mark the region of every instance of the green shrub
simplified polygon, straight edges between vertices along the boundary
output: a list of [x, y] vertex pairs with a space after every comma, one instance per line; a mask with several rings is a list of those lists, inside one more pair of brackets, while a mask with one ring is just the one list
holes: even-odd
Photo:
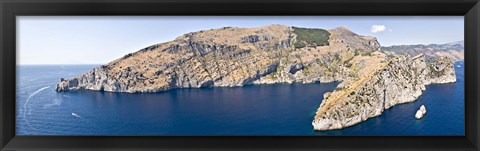
[[345, 66], [348, 68], [351, 68], [353, 64], [349, 63]]
[[295, 48], [302, 48], [306, 46], [320, 46], [329, 45], [328, 41], [329, 39], [330, 33], [327, 31], [323, 29], [308, 28], [304, 28], [292, 27], [293, 28], [293, 32], [297, 35], [296, 40], [296, 42], [294, 44]]
[[274, 79], [276, 76], [276, 72], [277, 71], [273, 72], [270, 74], [269, 73], [269, 78]]
[[371, 56], [374, 51], [368, 51], [364, 53], [364, 56]]

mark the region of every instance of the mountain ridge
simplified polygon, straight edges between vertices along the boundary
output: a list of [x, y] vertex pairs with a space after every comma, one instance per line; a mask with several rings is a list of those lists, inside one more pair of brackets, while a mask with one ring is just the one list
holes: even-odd
[[[57, 91], [85, 89], [113, 92], [126, 92], [130, 93], [141, 92], [157, 92], [177, 88], [194, 88], [214, 86], [229, 87], [262, 82], [257, 82], [260, 78], [277, 71], [290, 71], [278, 73], [283, 77], [279, 77], [274, 81], [281, 82], [300, 82], [304, 83], [319, 82], [328, 82], [344, 79], [346, 72], [341, 65], [357, 53], [364, 53], [379, 49], [380, 45], [375, 38], [357, 35], [350, 31], [343, 28], [336, 28], [328, 31], [328, 45], [321, 45], [304, 41], [297, 41], [296, 36], [309, 33], [297, 33], [291, 26], [274, 25], [255, 28], [245, 28], [227, 27], [188, 33], [178, 37], [173, 41], [152, 45], [133, 53], [128, 54], [105, 65], [99, 67], [82, 76], [75, 77], [71, 80], [62, 80], [57, 87]], [[296, 49], [294, 43], [302, 43], [309, 46]], [[301, 72], [304, 68], [311, 68], [313, 72], [309, 74]], [[342, 70], [340, 74], [333, 74], [337, 69]], [[335, 69], [326, 68], [331, 67]]]
[[[344, 27], [340, 27], [328, 30], [315, 28], [307, 28], [279, 25], [271, 25], [255, 28], [243, 28], [229, 27], [191, 32], [178, 37], [174, 40], [149, 46], [133, 53], [128, 54], [109, 63], [95, 68], [84, 74], [67, 79], [62, 78], [56, 86], [56, 91], [93, 90], [98, 91], [134, 93], [159, 92], [180, 88], [229, 87], [235, 87], [253, 84], [292, 83], [311, 83], [318, 82], [323, 83], [337, 81], [342, 81], [333, 92], [324, 94], [324, 98], [312, 122], [314, 130], [324, 130], [339, 129], [350, 126], [379, 115], [387, 108], [397, 104], [416, 100], [429, 83], [447, 83], [456, 81], [452, 60], [447, 57], [440, 57], [430, 60], [422, 53], [414, 57], [408, 54], [397, 54], [392, 51], [384, 51], [375, 37], [359, 35]], [[390, 98], [394, 97], [403, 98], [402, 100], [381, 100], [382, 90], [388, 90]], [[379, 102], [387, 102], [387, 106], [378, 106]], [[363, 109], [358, 111], [353, 109]]]
[[407, 54], [413, 56], [419, 55], [419, 54], [423, 53], [426, 55], [427, 59], [432, 59], [437, 57], [441, 57], [445, 56], [450, 58], [454, 60], [455, 61], [459, 61], [464, 60], [464, 41], [462, 40], [463, 41], [459, 41], [443, 44], [432, 44], [424, 45], [426, 44], [404, 45], [395, 45], [386, 47], [382, 47], [381, 49], [390, 56], [393, 56], [399, 54]]

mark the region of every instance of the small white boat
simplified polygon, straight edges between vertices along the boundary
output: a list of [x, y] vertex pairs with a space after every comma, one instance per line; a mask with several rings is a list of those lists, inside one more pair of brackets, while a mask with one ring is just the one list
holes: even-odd
[[76, 118], [80, 116], [79, 115], [75, 113], [71, 112], [73, 113], [70, 114]]
[[462, 67], [459, 65], [457, 65], [457, 67]]

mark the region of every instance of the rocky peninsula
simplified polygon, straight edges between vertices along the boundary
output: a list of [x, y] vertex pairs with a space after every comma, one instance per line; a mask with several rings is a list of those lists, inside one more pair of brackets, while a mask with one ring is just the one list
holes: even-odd
[[344, 27], [340, 27], [328, 30], [312, 28], [304, 28], [280, 25], [272, 25], [256, 28], [243, 28], [227, 27], [188, 33], [168, 42], [153, 45], [115, 60], [105, 65], [99, 66], [84, 74], [67, 79], [62, 78], [56, 87], [56, 91], [88, 90], [131, 93], [158, 92], [181, 88], [224, 87], [235, 87], [253, 84], [292, 83], [305, 83], [342, 81], [333, 92], [325, 94], [320, 107], [317, 111], [312, 124], [315, 130], [324, 130], [339, 129], [353, 125], [379, 115], [385, 110], [397, 104], [415, 101], [422, 93], [426, 85], [433, 83], [447, 83], [456, 81], [452, 59], [445, 57], [439, 57], [432, 61], [427, 61], [424, 54], [415, 56], [395, 54], [385, 54], [375, 37], [359, 35]]
[[346, 87], [339, 87], [331, 93], [325, 96], [316, 114], [312, 123], [315, 130], [327, 130], [340, 129], [351, 126], [366, 120], [369, 118], [379, 116], [385, 110], [395, 105], [415, 101], [422, 93], [426, 85], [433, 83], [446, 83], [455, 82], [456, 78], [452, 61], [449, 57], [441, 57], [429, 62], [425, 62], [425, 55], [421, 54], [414, 57], [410, 57], [403, 55], [398, 56], [384, 63], [382, 63], [374, 70], [369, 73], [350, 81], [343, 81], [348, 83], [339, 85], [346, 85]]
[[179, 88], [224, 87], [230, 87], [257, 84], [287, 82], [297, 82], [304, 83], [340, 81], [352, 76], [355, 72], [346, 66], [355, 55], [366, 54], [379, 49], [380, 45], [374, 37], [358, 35], [343, 27], [330, 30], [302, 28], [278, 25], [272, 25], [258, 28], [238, 28], [228, 27], [189, 33], [179, 37], [172, 41], [153, 45], [96, 68], [84, 74], [68, 79], [62, 79], [56, 88], [57, 91], [78, 90], [85, 89], [112, 92], [125, 92], [129, 93], [144, 92], [156, 92]]

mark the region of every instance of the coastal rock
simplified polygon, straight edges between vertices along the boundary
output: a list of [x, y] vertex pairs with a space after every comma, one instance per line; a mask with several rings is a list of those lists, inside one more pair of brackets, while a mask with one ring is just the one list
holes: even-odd
[[[342, 81], [357, 73], [345, 66], [356, 55], [368, 53], [372, 50], [380, 49], [380, 45], [374, 37], [360, 36], [343, 27], [330, 30], [301, 28], [279, 25], [271, 25], [257, 28], [242, 28], [228, 27], [189, 33], [181, 36], [171, 41], [150, 46], [134, 53], [128, 54], [123, 57], [78, 76], [62, 80], [56, 87], [56, 91], [87, 90], [134, 93], [141, 92], [156, 92], [179, 88], [224, 87], [233, 87], [251, 84], [291, 83], [295, 82], [304, 83]], [[308, 40], [309, 36], [305, 31], [313, 31], [323, 33]], [[307, 44], [303, 47], [297, 46], [299, 44]], [[303, 42], [297, 42], [299, 36]]]
[[369, 118], [379, 116], [385, 110], [395, 105], [415, 101], [422, 93], [426, 85], [433, 83], [442, 83], [455, 82], [456, 78], [453, 66], [453, 61], [447, 57], [442, 57], [430, 62], [425, 61], [425, 55], [421, 54], [414, 57], [410, 57], [406, 55], [400, 55], [380, 65], [376, 69], [357, 78], [348, 83], [348, 87], [341, 89], [337, 89], [330, 93], [328, 97], [323, 100], [316, 114], [312, 123], [315, 130], [327, 130], [340, 129], [351, 126], [366, 120]]
[[[115, 60], [107, 64], [95, 68], [81, 75], [66, 79], [62, 78], [56, 87], [56, 91], [90, 90], [99, 91], [135, 93], [150, 92], [157, 92], [180, 88], [225, 87], [233, 87], [254, 84], [330, 82], [337, 81], [342, 81], [333, 92], [324, 94], [324, 98], [317, 111], [312, 124], [315, 130], [326, 130], [339, 129], [353, 125], [379, 115], [385, 110], [397, 104], [415, 101], [422, 93], [426, 85], [433, 83], [448, 83], [456, 81], [452, 60], [447, 57], [440, 57], [428, 62], [424, 54], [413, 57], [395, 54], [390, 56], [384, 51], [380, 51], [381, 47], [375, 37], [357, 35], [345, 27], [341, 27], [329, 30], [293, 27], [280, 25], [271, 25], [257, 28], [242, 28], [228, 27], [188, 33], [168, 42], [153, 45]], [[319, 33], [314, 35], [309, 33]]]
[[424, 105], [422, 105], [416, 113], [415, 116], [416, 119], [421, 119], [426, 113], [426, 109]]

